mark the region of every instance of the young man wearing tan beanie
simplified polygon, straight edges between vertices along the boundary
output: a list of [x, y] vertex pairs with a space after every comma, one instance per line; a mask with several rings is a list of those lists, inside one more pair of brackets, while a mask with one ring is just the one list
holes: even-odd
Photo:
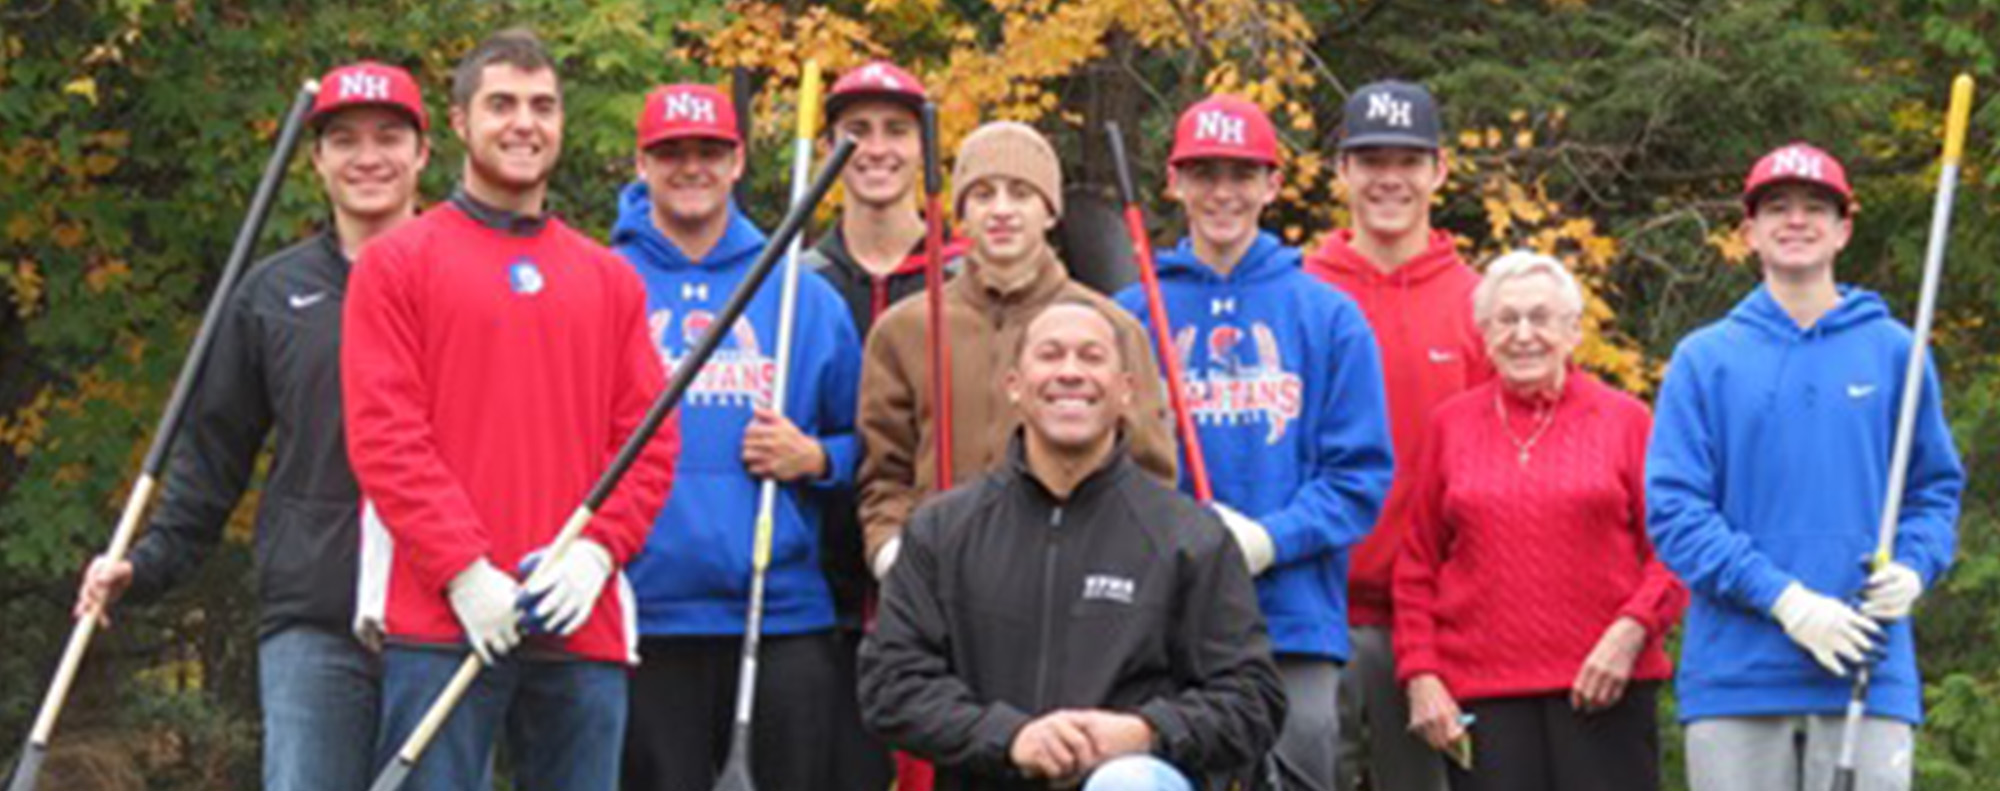
[[[952, 181], [959, 226], [972, 242], [963, 273], [944, 288], [945, 318], [951, 355], [953, 484], [977, 478], [1003, 463], [1009, 439], [1019, 428], [1019, 416], [1009, 406], [999, 377], [1028, 320], [1056, 299], [1071, 296], [1099, 303], [1123, 325], [1118, 334], [1139, 386], [1122, 428], [1135, 462], [1170, 485], [1175, 481], [1177, 457], [1155, 359], [1137, 323], [1105, 297], [1072, 280], [1046, 239], [1063, 212], [1061, 167], [1049, 142], [1030, 126], [1013, 122], [994, 122], [976, 129], [959, 146]], [[861, 470], [861, 515], [870, 567], [879, 579], [892, 567], [900, 545], [897, 539], [909, 515], [935, 485], [933, 444], [941, 427], [933, 420], [925, 334], [931, 330], [923, 300], [904, 300], [882, 315], [865, 345], [858, 420], [866, 451]]]

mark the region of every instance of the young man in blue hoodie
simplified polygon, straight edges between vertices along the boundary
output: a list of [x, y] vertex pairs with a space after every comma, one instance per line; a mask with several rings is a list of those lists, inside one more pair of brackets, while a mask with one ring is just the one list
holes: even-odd
[[1835, 282], [1833, 262], [1852, 234], [1853, 195], [1840, 162], [1812, 146], [1794, 142], [1762, 158], [1745, 181], [1742, 235], [1762, 263], [1764, 283], [1721, 320], [1690, 335], [1677, 347], [1659, 396], [1646, 473], [1650, 531], [1659, 555], [1693, 591], [1677, 684], [1680, 716], [1686, 724], [1690, 783], [1696, 791], [1784, 791], [1828, 788], [1842, 736], [1842, 717], [1858, 662], [1875, 661], [1855, 762], [1860, 790], [1908, 789], [1912, 779], [1913, 726], [1921, 723], [1921, 687], [1908, 613], [1918, 597], [1946, 571], [1952, 559], [1963, 472], [1944, 418], [1935, 369], [1926, 370], [1891, 562], [1871, 572], [1866, 561], [1875, 551], [1911, 335], [1876, 294]]
[[[826, 774], [836, 679], [833, 602], [819, 564], [819, 513], [803, 499], [805, 492], [851, 486], [858, 449], [853, 429], [861, 347], [843, 302], [817, 274], [800, 271], [788, 390], [782, 410], [772, 409], [782, 277], [768, 279], [678, 408], [685, 443], [676, 484], [643, 552], [627, 570], [636, 591], [642, 664], [632, 677], [623, 787], [637, 791], [709, 791], [726, 755], [747, 609], [754, 525], [761, 479], [780, 481], [767, 583], [752, 745], [754, 780], [761, 791], [816, 790]], [[650, 93], [638, 120], [638, 182], [624, 189], [612, 243], [646, 281], [653, 339], [670, 370], [702, 336], [768, 241], [729, 201], [745, 164], [733, 106], [718, 90], [702, 85], [674, 85]]]
[[[1290, 706], [1274, 753], [1287, 790], [1330, 791], [1335, 788], [1339, 674], [1349, 652], [1345, 606], [1348, 549], [1368, 535], [1391, 483], [1392, 450], [1378, 347], [1363, 314], [1351, 299], [1300, 270], [1300, 253], [1257, 227], [1261, 211], [1277, 196], [1281, 182], [1275, 129], [1259, 106], [1234, 96], [1215, 96], [1189, 107], [1177, 124], [1167, 187], [1188, 218], [1189, 236], [1157, 260], [1174, 347], [1185, 374], [1184, 386], [1220, 513], [1257, 579], [1258, 600], [1266, 617]], [[1117, 301], [1144, 322], [1150, 322], [1145, 294], [1135, 285], [1119, 293]]]

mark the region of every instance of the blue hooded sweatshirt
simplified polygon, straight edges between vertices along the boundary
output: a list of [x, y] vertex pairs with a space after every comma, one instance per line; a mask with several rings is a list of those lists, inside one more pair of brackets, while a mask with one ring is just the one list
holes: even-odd
[[[1265, 526], [1275, 547], [1275, 564], [1256, 580], [1260, 603], [1277, 653], [1343, 660], [1350, 654], [1346, 609], [1348, 550], [1370, 532], [1391, 484], [1393, 451], [1378, 347], [1368, 322], [1352, 299], [1301, 271], [1299, 252], [1262, 232], [1226, 278], [1195, 257], [1189, 240], [1158, 256], [1161, 290], [1215, 498]], [[1116, 300], [1152, 331], [1143, 290], [1136, 284], [1118, 293]], [[1193, 491], [1183, 464], [1182, 489]]]
[[[1912, 332], [1892, 318], [1879, 296], [1843, 286], [1839, 304], [1808, 329], [1801, 329], [1764, 287], [1757, 288], [1722, 320], [1688, 335], [1676, 350], [1658, 398], [1647, 464], [1648, 529], [1660, 557], [1693, 591], [1677, 684], [1682, 721], [1716, 717], [1840, 713], [1850, 697], [1851, 681], [1828, 673], [1789, 639], [1769, 610], [1790, 582], [1840, 600], [1855, 602], [1867, 576], [1863, 561], [1875, 548]], [[1926, 370], [1893, 556], [1932, 586], [1951, 564], [1963, 474], [1941, 407], [1935, 370]], [[1867, 701], [1869, 714], [1921, 723], [1921, 691], [1910, 624], [1906, 618], [1888, 627], [1887, 657], [1875, 669]]]
[[[700, 373], [678, 408], [683, 441], [673, 489], [641, 554], [626, 569], [637, 598], [638, 633], [649, 636], [740, 635], [744, 630], [750, 583], [753, 534], [760, 481], [745, 470], [741, 443], [755, 405], [769, 403], [776, 369], [776, 345], [783, 265], [764, 282], [741, 320]], [[835, 615], [818, 556], [820, 517], [811, 490], [851, 487], [859, 453], [854, 423], [858, 385], [860, 343], [842, 299], [817, 274], [800, 267], [791, 366], [784, 415], [803, 432], [819, 440], [828, 458], [828, 473], [817, 482], [780, 486], [768, 571], [763, 628], [769, 634], [794, 634], [831, 628]], [[612, 242], [618, 253], [630, 261], [647, 286], [650, 333], [667, 369], [671, 372], [706, 331], [768, 241], [733, 205], [727, 231], [703, 261], [691, 261], [653, 225], [647, 186], [636, 182], [622, 191]]]

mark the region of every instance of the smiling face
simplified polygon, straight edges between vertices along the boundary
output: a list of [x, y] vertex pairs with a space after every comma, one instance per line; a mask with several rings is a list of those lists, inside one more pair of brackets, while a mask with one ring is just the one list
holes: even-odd
[[693, 137], [665, 140], [640, 152], [637, 158], [638, 172], [647, 185], [657, 222], [679, 225], [692, 225], [726, 220], [732, 188], [742, 174], [744, 166], [739, 147], [730, 141]]
[[1132, 382], [1122, 360], [1116, 330], [1107, 316], [1088, 306], [1059, 303], [1043, 311], [1026, 329], [1021, 349], [1006, 380], [1006, 390], [1028, 429], [1029, 439], [1067, 453], [1090, 450], [1113, 441], [1115, 428], [1130, 403]]
[[1804, 184], [1782, 184], [1768, 188], [1755, 202], [1753, 212], [1746, 218], [1740, 230], [1744, 240], [1757, 255], [1767, 272], [1779, 276], [1805, 274], [1830, 269], [1836, 256], [1848, 243], [1852, 230], [1851, 220], [1833, 196], [1823, 189]]
[[922, 136], [918, 117], [905, 105], [889, 100], [860, 100], [842, 110], [831, 126], [834, 135], [852, 138], [858, 146], [842, 175], [842, 183], [849, 198], [874, 208], [901, 205], [909, 199], [920, 177], [922, 161]]
[[972, 240], [978, 265], [996, 272], [1010, 272], [1031, 262], [1047, 244], [1046, 235], [1055, 223], [1051, 208], [1038, 191], [1027, 181], [1006, 176], [988, 176], [967, 187], [960, 201], [963, 227]]
[[1169, 169], [1169, 193], [1181, 203], [1188, 222], [1190, 234], [1198, 241], [1217, 249], [1231, 250], [1247, 246], [1259, 230], [1258, 221], [1262, 211], [1276, 196], [1280, 185], [1280, 175], [1276, 169], [1260, 163], [1235, 159], [1199, 159], [1185, 162]]
[[1479, 321], [1486, 350], [1505, 386], [1518, 392], [1546, 391], [1559, 386], [1570, 356], [1581, 340], [1580, 317], [1574, 305], [1570, 304], [1556, 278], [1545, 273], [1536, 272], [1509, 278], [1495, 288], [1485, 315]]
[[338, 111], [323, 122], [312, 151], [312, 163], [336, 212], [361, 219], [374, 219], [408, 214], [414, 203], [418, 178], [428, 160], [427, 142], [406, 113], [384, 107], [364, 106]]
[[556, 74], [550, 69], [524, 70], [514, 65], [501, 63], [483, 67], [478, 88], [465, 105], [451, 107], [451, 126], [465, 143], [468, 168], [467, 178], [498, 194], [519, 195], [543, 188], [558, 159], [563, 136], [563, 106]]
[[1337, 171], [1347, 188], [1347, 199], [1356, 232], [1380, 239], [1401, 239], [1413, 233], [1427, 232], [1430, 226], [1430, 208], [1434, 195], [1444, 184], [1448, 171], [1443, 153], [1422, 149], [1400, 148], [1358, 148], [1343, 154], [1338, 160]]

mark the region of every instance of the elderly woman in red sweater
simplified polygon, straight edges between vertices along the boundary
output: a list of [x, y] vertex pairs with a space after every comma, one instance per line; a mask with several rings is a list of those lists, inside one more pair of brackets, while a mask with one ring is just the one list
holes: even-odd
[[1686, 591], [1656, 557], [1646, 533], [1643, 472], [1651, 416], [1644, 405], [1577, 368], [1570, 359], [1581, 339], [1582, 292], [1561, 261], [1519, 250], [1492, 261], [1474, 296], [1474, 314], [1498, 377], [1440, 405], [1432, 414], [1431, 439], [1417, 462], [1414, 517], [1393, 574], [1395, 655], [1411, 704], [1411, 729], [1456, 759], [1451, 775], [1454, 791], [1506, 789], [1651, 791], [1659, 787], [1656, 687], [1672, 670], [1660, 644], [1686, 604]]

